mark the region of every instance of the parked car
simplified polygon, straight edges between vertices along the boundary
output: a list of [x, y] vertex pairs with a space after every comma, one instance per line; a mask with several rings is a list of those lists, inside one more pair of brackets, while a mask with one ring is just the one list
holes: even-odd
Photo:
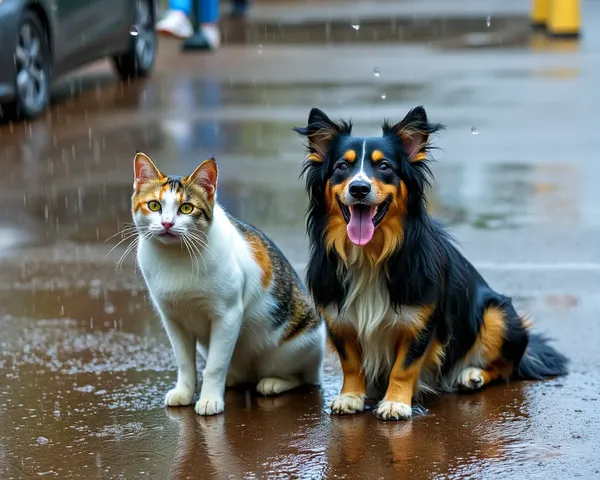
[[110, 57], [117, 73], [123, 78], [142, 77], [150, 73], [154, 65], [157, 43], [155, 30], [156, 10], [155, 0], [0, 0], [0, 117], [14, 117], [33, 118], [43, 112], [48, 105], [51, 81], [59, 76], [93, 61], [106, 57]]

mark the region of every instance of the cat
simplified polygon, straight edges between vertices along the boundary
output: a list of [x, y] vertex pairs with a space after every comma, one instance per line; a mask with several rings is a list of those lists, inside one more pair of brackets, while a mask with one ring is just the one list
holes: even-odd
[[177, 365], [177, 385], [165, 395], [166, 406], [191, 405], [197, 382], [195, 354], [197, 342], [206, 355], [202, 386], [195, 410], [199, 415], [215, 415], [224, 411], [224, 389], [235, 385], [256, 383], [256, 390], [263, 395], [279, 394], [304, 384], [319, 385], [326, 338], [324, 323], [296, 272], [281, 252], [264, 233], [228, 214], [216, 201], [218, 169], [214, 158], [205, 160], [187, 178], [162, 174], [149, 157], [139, 151], [134, 158], [134, 192], [132, 198], [132, 215], [138, 235], [137, 261], [152, 300], [170, 340]]

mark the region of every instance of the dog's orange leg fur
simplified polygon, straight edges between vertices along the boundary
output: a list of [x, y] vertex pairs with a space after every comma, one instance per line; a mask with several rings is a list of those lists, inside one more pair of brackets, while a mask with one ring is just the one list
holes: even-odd
[[460, 374], [458, 380], [458, 385], [461, 390], [476, 390], [493, 381], [499, 378], [508, 378], [513, 369], [513, 365], [503, 360], [502, 355], [502, 348], [506, 332], [506, 326], [505, 313], [500, 309], [496, 307], [491, 307], [484, 310], [483, 320], [483, 324], [473, 345], [466, 357], [476, 356], [481, 359], [486, 366], [485, 368], [471, 367], [466, 367]]
[[359, 412], [364, 409], [364, 400], [366, 396], [366, 385], [364, 373], [362, 368], [361, 351], [356, 332], [350, 328], [344, 328], [336, 332], [336, 337], [343, 346], [343, 352], [338, 352], [343, 372], [343, 384], [340, 395], [333, 400], [331, 407], [332, 413], [339, 414], [351, 414]]
[[405, 361], [410, 347], [414, 340], [413, 335], [404, 335], [398, 343], [396, 349], [396, 358], [390, 374], [387, 391], [382, 401], [379, 403], [374, 412], [377, 417], [383, 420], [401, 420], [409, 418], [412, 414], [412, 398], [424, 363], [428, 353], [426, 353], [415, 360], [407, 367], [405, 367]]

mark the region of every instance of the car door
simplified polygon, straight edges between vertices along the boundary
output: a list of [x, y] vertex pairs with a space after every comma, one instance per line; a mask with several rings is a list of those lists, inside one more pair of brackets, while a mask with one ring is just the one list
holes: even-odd
[[52, 9], [56, 27], [55, 66], [59, 73], [78, 66], [101, 57], [106, 54], [113, 53], [114, 43], [126, 36], [130, 22], [133, 0], [52, 0]]

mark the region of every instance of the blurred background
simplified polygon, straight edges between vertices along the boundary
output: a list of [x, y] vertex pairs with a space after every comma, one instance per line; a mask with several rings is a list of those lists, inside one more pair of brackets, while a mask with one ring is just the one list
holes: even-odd
[[[600, 436], [600, 355], [597, 347], [600, 270], [600, 167], [596, 144], [600, 104], [600, 5], [599, 1], [445, 0], [266, 0], [189, 3], [145, 0], [0, 0], [0, 478], [94, 475], [99, 478], [448, 478], [505, 478], [515, 471], [528, 478], [594, 477], [600, 468], [595, 446]], [[115, 268], [127, 249], [118, 233], [131, 218], [132, 160], [137, 149], [145, 152], [167, 173], [187, 175], [205, 158], [215, 155], [220, 169], [218, 199], [230, 212], [264, 230], [281, 248], [302, 276], [306, 260], [304, 212], [307, 201], [300, 172], [304, 156], [302, 141], [290, 128], [305, 125], [311, 106], [318, 106], [333, 118], [352, 119], [358, 135], [379, 135], [383, 118], [399, 120], [415, 105], [424, 105], [431, 120], [448, 126], [435, 143], [434, 183], [429, 194], [430, 212], [444, 220], [466, 254], [493, 286], [514, 298], [574, 361], [569, 378], [538, 384], [498, 385], [469, 397], [455, 396], [427, 403], [429, 413], [403, 425], [378, 425], [369, 413], [345, 422], [331, 421], [326, 409], [340, 382], [335, 358], [328, 360], [324, 389], [267, 402], [245, 393], [232, 393], [224, 419], [196, 419], [191, 410], [162, 409], [163, 396], [176, 377], [170, 347], [148, 302], [131, 253]]]

